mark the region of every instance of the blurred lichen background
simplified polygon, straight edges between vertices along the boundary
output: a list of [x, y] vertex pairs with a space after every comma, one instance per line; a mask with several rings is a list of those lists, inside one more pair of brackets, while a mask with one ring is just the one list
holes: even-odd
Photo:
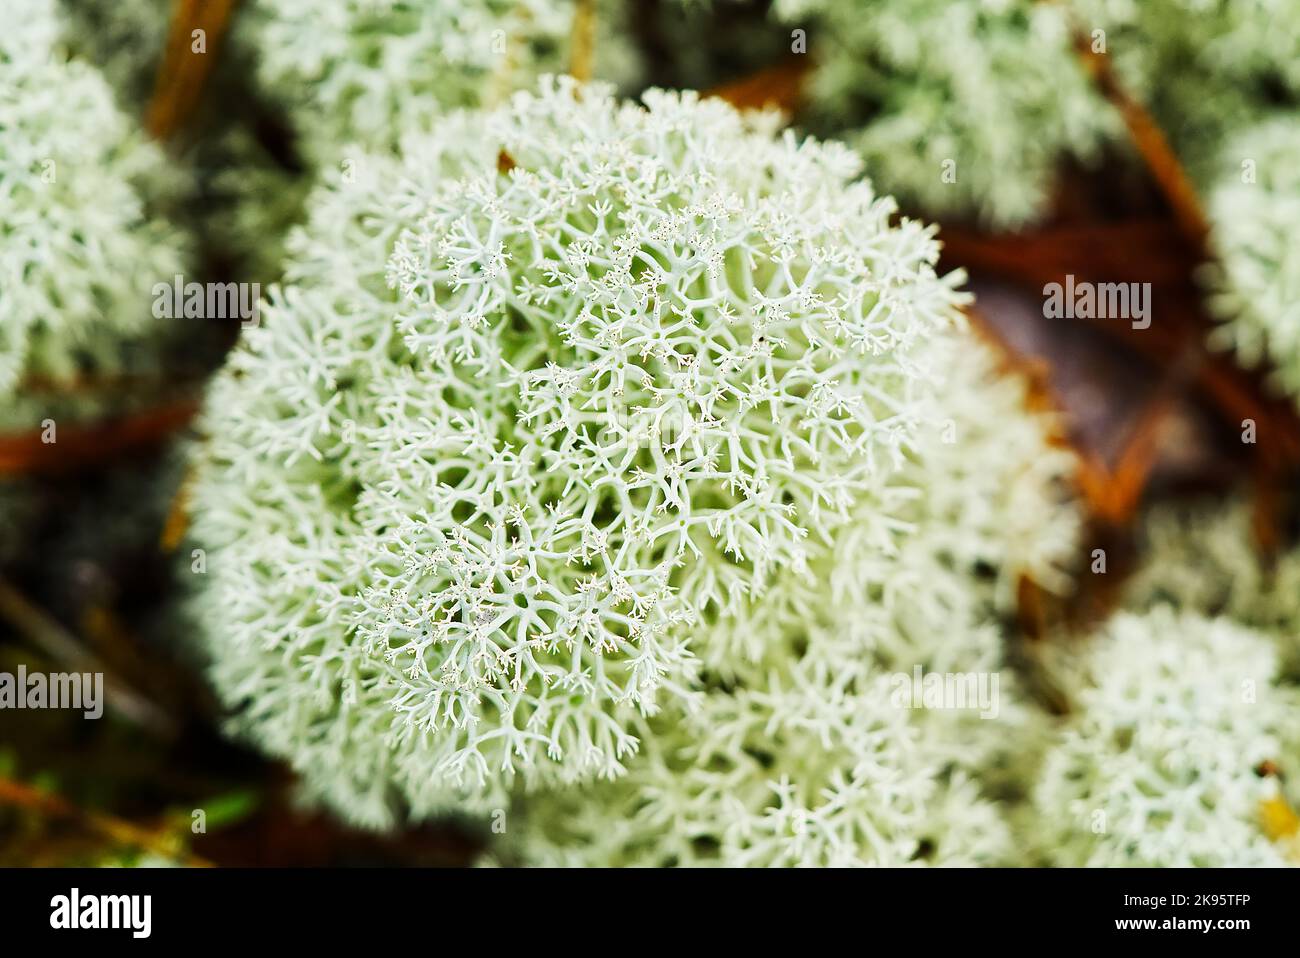
[[[0, 865], [1189, 866], [1300, 865], [1300, 241], [1300, 0], [6, 0], [0, 7]], [[103, 717], [34, 700], [19, 676], [101, 676]]]

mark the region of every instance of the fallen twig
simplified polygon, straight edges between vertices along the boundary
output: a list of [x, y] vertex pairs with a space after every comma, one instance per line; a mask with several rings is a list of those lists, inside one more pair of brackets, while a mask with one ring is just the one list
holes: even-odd
[[144, 698], [117, 678], [107, 667], [105, 663], [59, 622], [28, 599], [8, 581], [0, 578], [0, 616], [30, 642], [51, 658], [76, 671], [98, 673], [104, 676], [104, 696], [107, 707], [142, 729], [159, 738], [170, 739], [176, 736], [177, 727], [172, 718], [155, 704]]
[[734, 82], [708, 90], [706, 95], [723, 99], [738, 109], [753, 109], [776, 108], [788, 115], [794, 115], [802, 104], [804, 84], [811, 69], [811, 60], [807, 54], [790, 56], [782, 62]]
[[576, 79], [582, 82], [588, 82], [593, 75], [596, 26], [595, 0], [576, 0], [570, 46], [570, 74]]
[[1160, 127], [1142, 105], [1127, 92], [1117, 78], [1108, 54], [1096, 51], [1086, 33], [1076, 29], [1074, 39], [1075, 47], [1083, 64], [1092, 77], [1101, 95], [1118, 110], [1137, 150], [1169, 205], [1184, 237], [1195, 249], [1203, 251], [1210, 227], [1191, 181]]
[[56, 473], [107, 460], [126, 450], [153, 445], [178, 432], [190, 423], [198, 411], [198, 400], [186, 399], [119, 418], [88, 425], [56, 425], [55, 441], [46, 441], [45, 429], [35, 429], [20, 433], [0, 436], [0, 477], [6, 476]]
[[[237, 0], [176, 0], [166, 47], [155, 83], [154, 91], [146, 112], [145, 126], [155, 139], [165, 139], [171, 136], [193, 112], [215, 63]], [[202, 31], [203, 41], [201, 49], [196, 49], [196, 31]]]

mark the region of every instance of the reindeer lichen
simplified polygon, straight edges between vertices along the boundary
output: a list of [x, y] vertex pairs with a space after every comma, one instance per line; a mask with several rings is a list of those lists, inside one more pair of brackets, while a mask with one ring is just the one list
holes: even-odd
[[[984, 792], [982, 780], [1028, 730], [1031, 719], [1004, 664], [995, 615], [1010, 608], [1010, 595], [997, 584], [1025, 574], [1056, 584], [1075, 535], [1076, 513], [1062, 506], [1060, 482], [1070, 469], [1071, 457], [1046, 445], [1047, 422], [1025, 412], [1024, 382], [1000, 374], [990, 349], [954, 333], [931, 344], [942, 385], [931, 400], [923, 428], [898, 478], [898, 498], [888, 506], [872, 496], [861, 500], [858, 520], [837, 530], [835, 546], [819, 559], [812, 582], [794, 576], [753, 603], [728, 629], [732, 641], [705, 644], [705, 689], [698, 702], [676, 703], [642, 724], [642, 747], [619, 782], [547, 793], [524, 802], [497, 855], [527, 863], [598, 866], [999, 864], [1017, 860], [1001, 807]], [[898, 690], [916, 671], [999, 677], [996, 713], [928, 707], [899, 701]], [[878, 527], [882, 507], [893, 513], [895, 524], [881, 535]]]
[[811, 122], [840, 134], [864, 155], [871, 177], [878, 185], [933, 216], [976, 218], [996, 227], [1016, 227], [1045, 216], [1059, 161], [1066, 157], [1089, 161], [1104, 138], [1121, 130], [1114, 115], [1093, 91], [1072, 50], [1068, 18], [1062, 5], [1021, 0], [976, 3], [969, 0], [896, 0], [865, 4], [842, 0], [778, 0], [773, 11], [788, 27], [805, 30], [808, 54], [817, 60], [809, 89]]
[[[936, 271], [934, 230], [904, 218], [859, 179], [860, 159], [842, 146], [775, 135], [718, 101], [650, 91], [642, 108], [561, 79], [494, 111], [450, 115], [434, 137], [409, 141], [403, 161], [376, 155], [327, 181], [313, 201], [311, 222], [291, 240], [292, 266], [210, 395], [195, 501], [195, 531], [208, 556], [212, 676], [248, 734], [298, 766], [316, 792], [355, 820], [385, 824], [404, 803], [413, 814], [505, 801], [507, 790], [618, 778], [639, 746], [642, 723], [663, 709], [697, 703], [710, 676], [758, 661], [786, 626], [751, 615], [756, 602], [786, 615], [824, 592], [828, 556], [851, 540], [863, 567], [839, 562], [830, 577], [840, 598], [888, 570], [914, 491], [905, 477], [910, 446], [932, 418], [939, 354], [931, 344], [953, 325], [960, 296]], [[951, 493], [948, 506], [976, 522], [943, 533], [956, 565], [985, 547], [973, 528], [1001, 514]], [[892, 594], [885, 576], [876, 603], [886, 609]]]
[[1221, 175], [1209, 197], [1208, 207], [1212, 225], [1211, 244], [1217, 256], [1215, 266], [1208, 270], [1212, 293], [1209, 305], [1224, 324], [1214, 334], [1219, 344], [1232, 346], [1243, 362], [1253, 365], [1267, 358], [1275, 368], [1278, 382], [1290, 394], [1300, 397], [1300, 258], [1294, 238], [1294, 225], [1300, 213], [1300, 175], [1295, 158], [1300, 147], [1300, 119], [1280, 115], [1234, 137], [1221, 153]]
[[1165, 867], [1272, 866], [1288, 863], [1286, 846], [1271, 841], [1261, 825], [1261, 803], [1278, 797], [1278, 779], [1256, 772], [1262, 762], [1286, 763], [1297, 747], [1291, 718], [1298, 703], [1293, 689], [1275, 684], [1278, 663], [1274, 645], [1266, 638], [1226, 619], [1208, 619], [1164, 605], [1142, 614], [1120, 613], [1095, 638], [1057, 665], [1073, 706], [1046, 758], [1033, 800], [1037, 814], [1036, 840], [1046, 863], [1063, 866], [1132, 866]]
[[[178, 273], [184, 244], [171, 228], [149, 216], [136, 182], [158, 170], [163, 161], [115, 106], [110, 91], [94, 69], [68, 57], [59, 44], [61, 25], [53, 0], [14, 0], [5, 30], [0, 31], [0, 317], [0, 427], [33, 428], [54, 409], [49, 398], [82, 376], [119, 374], [150, 367], [153, 350], [140, 343], [152, 323], [152, 286]], [[60, 418], [85, 417], [103, 411], [99, 400], [76, 399], [57, 405]]]

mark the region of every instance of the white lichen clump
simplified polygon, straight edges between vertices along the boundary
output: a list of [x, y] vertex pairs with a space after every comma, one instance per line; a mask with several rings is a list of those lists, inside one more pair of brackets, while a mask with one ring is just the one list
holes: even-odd
[[1046, 215], [1058, 164], [1066, 156], [1091, 159], [1102, 138], [1120, 130], [1113, 113], [1094, 92], [1072, 49], [1068, 19], [1061, 5], [1020, 0], [975, 3], [968, 0], [891, 0], [866, 4], [844, 0], [776, 0], [774, 13], [789, 26], [806, 30], [809, 53], [817, 62], [809, 90], [813, 120], [843, 134], [865, 157], [874, 182], [932, 216], [977, 218], [995, 227], [1016, 227]]
[[[230, 170], [216, 178], [216, 191], [233, 199], [233, 210], [217, 224], [260, 279], [278, 278], [285, 264], [284, 243], [288, 229], [303, 221], [305, 196], [320, 174], [340, 172], [349, 177], [369, 153], [397, 153], [404, 137], [434, 134], [451, 110], [501, 105], [516, 90], [533, 87], [541, 75], [570, 70], [578, 2], [569, 0], [341, 0], [323, 5], [307, 0], [250, 0], [236, 17], [229, 42], [231, 52], [254, 65], [257, 93], [276, 108], [292, 132], [292, 151], [304, 169], [297, 182], [283, 183], [284, 172], [257, 162], [258, 154], [237, 138], [230, 138]], [[616, 0], [599, 0], [590, 25], [595, 66], [600, 76], [615, 79], [637, 71], [638, 56], [614, 26], [624, 9]]]
[[[126, 347], [153, 323], [151, 288], [179, 272], [182, 243], [170, 229], [148, 216], [135, 182], [161, 166], [161, 155], [146, 145], [115, 105], [109, 89], [93, 68], [68, 58], [58, 43], [61, 26], [53, 0], [12, 0], [7, 26], [0, 36], [0, 302], [0, 425], [30, 429], [52, 408], [39, 396], [56, 392], [83, 376], [111, 375], [128, 369], [133, 357]], [[99, 406], [76, 405], [77, 411], [91, 415]]]
[[[313, 199], [311, 223], [294, 237], [288, 279], [213, 389], [195, 498], [195, 532], [207, 551], [213, 678], [250, 736], [297, 765], [314, 791], [354, 820], [383, 825], [397, 812], [504, 804], [509, 790], [621, 777], [647, 720], [666, 707], [684, 708], [788, 641], [789, 617], [825, 592], [828, 557], [851, 541], [853, 562], [832, 563], [835, 595], [842, 601], [875, 582], [879, 617], [890, 614], [892, 549], [918, 493], [904, 477], [909, 448], [932, 417], [939, 353], [926, 346], [952, 324], [959, 295], [934, 272], [934, 231], [908, 219], [891, 226], [894, 204], [855, 179], [861, 161], [842, 146], [772, 137], [722, 103], [651, 91], [644, 107], [617, 104], [606, 90], [554, 81], [496, 111], [449, 116], [435, 137], [409, 142], [404, 162], [368, 157], [355, 180], [337, 175]], [[955, 562], [980, 549], [978, 536], [952, 534]]]
[[1141, 866], [1166, 867], [1269, 866], [1288, 864], [1288, 845], [1271, 841], [1263, 826], [1264, 803], [1278, 798], [1278, 779], [1256, 771], [1265, 761], [1283, 765], [1295, 743], [1293, 723], [1297, 699], [1293, 691], [1276, 685], [1277, 656], [1269, 640], [1225, 619], [1208, 619], [1162, 606], [1143, 614], [1120, 613], [1061, 669], [1073, 708], [1047, 758], [1035, 793], [1036, 841], [1047, 864], [1066, 866]]
[[1219, 149], [1244, 128], [1261, 121], [1268, 112], [1300, 105], [1300, 7], [1295, 0], [1233, 0], [1224, 3], [1201, 0], [1068, 0], [1076, 22], [1092, 43], [1107, 54], [1124, 89], [1153, 115], [1186, 168], [1203, 187], [1213, 172]]
[[1153, 510], [1142, 525], [1141, 552], [1144, 560], [1126, 584], [1126, 604], [1136, 608], [1150, 608], [1162, 603], [1212, 616], [1224, 616], [1276, 639], [1284, 673], [1290, 680], [1300, 679], [1300, 550], [1288, 542], [1266, 560], [1255, 537], [1251, 503], [1243, 499], [1214, 500], [1163, 505]]
[[[991, 352], [962, 335], [934, 343], [943, 386], [898, 481], [907, 496], [893, 504], [895, 525], [884, 538], [874, 533], [883, 504], [875, 498], [863, 500], [859, 523], [843, 526], [815, 568], [817, 582], [794, 578], [755, 602], [730, 628], [735, 640], [704, 646], [706, 689], [698, 702], [675, 704], [644, 724], [643, 747], [619, 782], [535, 797], [522, 807], [498, 855], [527, 863], [596, 866], [702, 866], [988, 865], [1017, 861], [1002, 808], [982, 790], [980, 780], [1028, 730], [1012, 674], [1004, 668], [995, 613], [1010, 606], [1008, 585], [1022, 573], [1054, 585], [1075, 537], [1076, 513], [1060, 506], [1060, 482], [1072, 459], [1045, 444], [1047, 422], [1025, 413], [1025, 383], [999, 374]], [[957, 673], [998, 677], [995, 709], [942, 709], [907, 697], [917, 667], [930, 676]]]
[[1217, 332], [1218, 343], [1232, 346], [1243, 361], [1253, 365], [1266, 358], [1275, 366], [1279, 385], [1300, 398], [1300, 246], [1294, 241], [1295, 224], [1300, 216], [1300, 118], [1299, 114], [1270, 120], [1235, 137], [1221, 155], [1221, 177], [1209, 195], [1208, 210], [1213, 228], [1211, 239], [1218, 261], [1209, 278], [1214, 290], [1209, 304], [1224, 324]]
[[[532, 86], [541, 74], [567, 71], [577, 2], [566, 0], [349, 0], [322, 5], [308, 0], [253, 0], [237, 24], [236, 42], [256, 52], [260, 80], [268, 93], [283, 100], [310, 159], [333, 166], [350, 156], [346, 151], [357, 146], [378, 150], [396, 147], [402, 135], [413, 130], [428, 131], [452, 109], [498, 105], [517, 89]], [[631, 62], [635, 57], [614, 34], [605, 33], [597, 47], [602, 61]], [[609, 23], [607, 4], [602, 4], [602, 23]]]

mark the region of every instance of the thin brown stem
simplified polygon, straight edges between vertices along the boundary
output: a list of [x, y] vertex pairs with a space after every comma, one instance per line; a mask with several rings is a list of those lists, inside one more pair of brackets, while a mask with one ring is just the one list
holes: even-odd
[[1109, 55], [1096, 49], [1087, 32], [1074, 22], [1072, 29], [1074, 47], [1082, 65], [1091, 77], [1100, 94], [1118, 111], [1134, 145], [1168, 204], [1183, 235], [1194, 250], [1203, 251], [1209, 231], [1208, 223], [1195, 188], [1160, 126], [1142, 104], [1128, 92], [1118, 78]]
[[54, 425], [54, 432], [41, 428], [13, 434], [0, 434], [0, 477], [65, 472], [85, 465], [108, 460], [127, 450], [155, 445], [183, 429], [192, 421], [198, 410], [197, 400], [186, 399], [119, 418], [89, 425]]
[[169, 138], [193, 112], [215, 64], [237, 0], [176, 0], [167, 43], [155, 83], [154, 91], [146, 113], [145, 125], [151, 136], [159, 140]]
[[781, 62], [736, 81], [707, 91], [707, 95], [723, 99], [738, 109], [752, 109], [775, 108], [790, 116], [797, 112], [803, 101], [804, 87], [811, 69], [811, 60], [807, 54], [790, 56]]
[[55, 661], [76, 671], [102, 674], [105, 703], [110, 710], [149, 733], [164, 740], [173, 738], [177, 731], [176, 723], [165, 711], [126, 685], [82, 642], [59, 622], [29, 599], [8, 581], [0, 578], [0, 618], [6, 621], [35, 647]]
[[576, 79], [585, 83], [593, 77], [596, 27], [595, 0], [576, 0], [571, 37], [570, 56], [570, 74]]

